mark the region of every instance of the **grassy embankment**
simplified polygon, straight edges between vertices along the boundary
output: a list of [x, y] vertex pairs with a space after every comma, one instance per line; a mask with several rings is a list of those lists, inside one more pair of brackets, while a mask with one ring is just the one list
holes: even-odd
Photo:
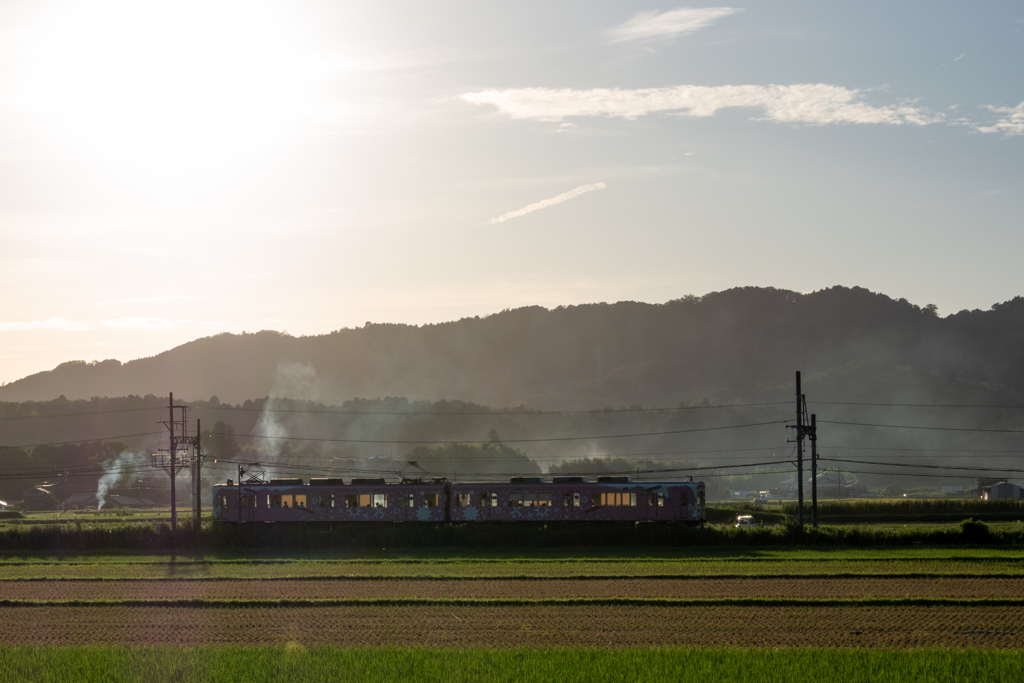
[[637, 680], [752, 681], [841, 680], [845, 683], [876, 682], [1016, 681], [1024, 667], [1024, 651], [764, 649], [735, 650], [676, 648], [640, 649], [508, 649], [504, 650], [403, 648], [304, 648], [296, 644], [282, 647], [224, 648], [79, 648], [23, 647], [0, 649], [0, 681], [32, 681], [43, 683], [69, 681], [142, 682], [151, 683], [186, 681], [217, 683], [280, 681], [403, 681], [490, 681], [495, 682], [564, 681], [568, 683]]

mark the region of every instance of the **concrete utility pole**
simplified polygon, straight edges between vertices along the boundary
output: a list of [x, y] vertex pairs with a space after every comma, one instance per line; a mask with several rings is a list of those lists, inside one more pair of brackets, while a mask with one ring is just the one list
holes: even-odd
[[[197, 432], [195, 436], [187, 436], [187, 406], [175, 406], [173, 400], [173, 393], [169, 394], [169, 420], [163, 423], [168, 428], [170, 437], [168, 450], [152, 454], [152, 463], [154, 467], [164, 470], [170, 476], [171, 504], [171, 530], [176, 530], [176, 478], [185, 465], [191, 465], [193, 474], [193, 519], [197, 531], [201, 516], [201, 506], [199, 476], [202, 458], [197, 422]], [[193, 455], [189, 459], [185, 454], [179, 459], [179, 448], [193, 446]], [[175, 407], [181, 411], [180, 421], [175, 419]]]
[[175, 426], [174, 415], [173, 392], [169, 392], [169, 417], [168, 428], [170, 432], [170, 446], [169, 450], [170, 462], [171, 515], [172, 527], [172, 531], [176, 530], [176, 478], [178, 471], [177, 467], [176, 454]]
[[796, 429], [795, 439], [797, 456], [796, 464], [797, 470], [798, 510], [798, 520], [801, 531], [804, 526], [804, 490], [803, 467], [803, 441], [806, 435], [812, 439], [812, 502], [815, 527], [816, 525], [816, 481], [813, 477], [816, 473], [816, 416], [812, 416], [810, 420], [807, 419], [806, 396], [802, 393], [801, 376], [801, 371], [796, 371], [796, 424], [787, 426]]
[[811, 442], [811, 471], [812, 493], [812, 527], [818, 528], [818, 519], [817, 480], [817, 448], [816, 444], [817, 440], [816, 429], [816, 414], [811, 414], [811, 425], [809, 433], [809, 437]]
[[798, 519], [801, 530], [804, 526], [804, 492], [803, 469], [803, 440], [804, 436], [803, 413], [803, 396], [801, 390], [801, 374], [799, 370], [796, 373], [796, 426], [797, 434], [796, 438], [797, 446], [797, 468], [798, 490]]

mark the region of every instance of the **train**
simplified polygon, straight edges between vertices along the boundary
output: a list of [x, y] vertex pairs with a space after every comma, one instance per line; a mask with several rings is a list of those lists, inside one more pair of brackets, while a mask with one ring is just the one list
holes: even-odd
[[634, 481], [624, 476], [600, 476], [591, 481], [584, 477], [512, 477], [506, 482], [452, 482], [442, 479], [422, 480], [388, 483], [382, 478], [322, 478], [235, 482], [213, 485], [213, 516], [215, 521], [242, 523], [275, 522], [324, 523], [331, 522], [447, 522], [455, 523], [502, 522], [677, 522], [702, 526], [706, 520], [705, 485], [700, 481]]

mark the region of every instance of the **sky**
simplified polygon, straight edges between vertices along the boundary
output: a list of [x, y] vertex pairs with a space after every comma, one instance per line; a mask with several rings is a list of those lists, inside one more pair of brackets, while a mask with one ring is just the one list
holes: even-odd
[[655, 303], [740, 286], [769, 286], [807, 292], [835, 285], [861, 286], [949, 313], [988, 306], [1024, 294], [1020, 256], [1024, 243], [1024, 7], [1014, 2], [743, 2], [727, 6], [646, 2], [217, 2], [70, 2], [0, 1], [0, 382], [8, 382], [69, 360], [132, 360], [211, 334], [272, 329], [305, 336], [373, 322], [434, 323], [524, 306], [636, 300]]

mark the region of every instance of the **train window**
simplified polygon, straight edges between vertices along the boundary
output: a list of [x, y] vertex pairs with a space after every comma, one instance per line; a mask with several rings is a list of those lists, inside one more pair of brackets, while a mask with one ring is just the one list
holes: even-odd
[[409, 492], [408, 497], [408, 502], [407, 500], [408, 507], [414, 507], [414, 494]]
[[280, 495], [268, 495], [268, 508], [280, 508], [282, 503]]
[[226, 508], [228, 507], [228, 503], [227, 496], [222, 494], [219, 498], [219, 503], [220, 507]]
[[353, 508], [358, 507], [358, 495], [354, 494], [345, 494], [345, 508]]
[[433, 493], [429, 493], [424, 495], [426, 507], [438, 507], [438, 494]]
[[519, 507], [523, 506], [524, 502], [524, 495], [521, 493], [509, 493], [509, 506], [514, 507]]
[[467, 493], [458, 493], [456, 496], [456, 503], [457, 507], [467, 507], [471, 505], [471, 494]]
[[358, 507], [371, 507], [371, 494], [358, 494]]
[[595, 494], [594, 499], [595, 506], [636, 506], [636, 493], [631, 493], [616, 492], [614, 493], [605, 493]]
[[281, 507], [294, 507], [294, 495], [281, 495]]
[[570, 506], [570, 503], [571, 497], [570, 493], [566, 492], [563, 496], [563, 506], [568, 507]]
[[552, 506], [553, 498], [552, 493], [541, 493], [537, 495], [537, 500], [536, 505], [541, 506]]
[[498, 505], [498, 495], [496, 492], [492, 492], [491, 495], [491, 506], [493, 507], [497, 507]]
[[332, 507], [331, 508], [335, 507], [335, 496], [332, 492], [332, 494], [328, 494], [328, 507]]
[[[242, 495], [240, 499], [240, 503], [241, 507], [256, 507], [256, 496], [253, 494], [249, 495]], [[226, 497], [225, 499], [224, 506], [227, 507]]]
[[580, 507], [581, 503], [581, 494], [577, 492], [573, 494], [573, 506], [576, 507]]
[[655, 506], [657, 499], [657, 494], [653, 492], [648, 492], [647, 506]]
[[665, 497], [663, 492], [659, 492], [658, 495], [658, 503], [657, 503], [659, 507], [663, 507], [664, 505], [664, 499]]
[[488, 494], [485, 492], [481, 494], [481, 506], [483, 507], [487, 507], [488, 505]]
[[373, 494], [373, 507], [387, 507], [387, 494]]
[[295, 507], [307, 507], [307, 495], [296, 495], [294, 498], [294, 503]]

